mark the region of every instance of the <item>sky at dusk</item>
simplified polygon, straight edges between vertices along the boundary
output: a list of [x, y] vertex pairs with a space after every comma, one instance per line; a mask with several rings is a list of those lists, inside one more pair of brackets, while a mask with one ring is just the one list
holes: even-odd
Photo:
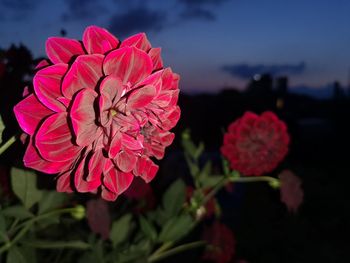
[[66, 37], [80, 39], [86, 26], [94, 24], [106, 28], [121, 40], [130, 35], [141, 31], [146, 32], [153, 46], [161, 46], [164, 63], [182, 76], [181, 87], [184, 92], [217, 92], [224, 86], [235, 86], [243, 89], [251, 77], [257, 74], [269, 72], [275, 76], [288, 75], [290, 86], [307, 86], [319, 88], [338, 80], [344, 86], [348, 86], [350, 65], [350, 1], [344, 0], [218, 0], [107, 0], [103, 1], [85, 0], [60, 0], [54, 1], [34, 0], [0, 0], [0, 48], [8, 48], [11, 43], [22, 43], [30, 49], [35, 57], [44, 56], [45, 40], [51, 36], [59, 36], [62, 28], [67, 32]]

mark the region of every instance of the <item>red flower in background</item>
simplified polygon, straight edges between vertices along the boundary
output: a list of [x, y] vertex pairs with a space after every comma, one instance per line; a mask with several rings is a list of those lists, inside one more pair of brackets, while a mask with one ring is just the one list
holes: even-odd
[[138, 177], [133, 180], [132, 184], [129, 189], [126, 190], [124, 194], [128, 198], [132, 200], [136, 200], [137, 202], [133, 208], [132, 210], [137, 214], [143, 213], [148, 211], [152, 209], [156, 206], [156, 198], [153, 190], [150, 184], [147, 184], [144, 180], [140, 179]]
[[292, 171], [288, 170], [285, 170], [281, 172], [279, 176], [280, 180], [280, 194], [281, 202], [283, 202], [287, 207], [290, 212], [297, 212], [297, 211], [299, 207], [302, 203], [304, 194], [301, 186], [302, 184], [300, 178], [295, 175]]
[[24, 157], [25, 166], [50, 174], [58, 173], [57, 190], [61, 192], [94, 192], [101, 191], [102, 198], [113, 201], [131, 185], [134, 176], [139, 176], [147, 182], [153, 179], [159, 167], [150, 158], [162, 159], [166, 147], [172, 143], [175, 135], [168, 131], [175, 126], [180, 116], [180, 110], [177, 104], [179, 91], [178, 86], [179, 76], [173, 73], [169, 67], [164, 69], [159, 48], [152, 48], [144, 33], [132, 36], [121, 42], [106, 30], [95, 26], [90, 26], [84, 32], [82, 42], [72, 39], [54, 37], [47, 40], [46, 51], [51, 63], [40, 63], [39, 68], [33, 79], [34, 91], [16, 105], [14, 111], [20, 126], [31, 138]]
[[87, 203], [86, 208], [87, 206], [87, 218], [88, 224], [90, 228], [94, 233], [99, 234], [101, 235], [102, 239], [107, 240], [109, 237], [111, 223], [111, 219], [108, 208], [108, 204], [102, 199], [90, 199]]
[[223, 155], [230, 162], [231, 168], [237, 170], [245, 175], [259, 175], [270, 172], [278, 165], [288, 152], [289, 137], [285, 123], [279, 119], [273, 112], [265, 112], [259, 116], [250, 112], [246, 112], [241, 118], [230, 124], [227, 132], [224, 136], [224, 142], [221, 151]]
[[203, 238], [208, 244], [207, 248], [203, 256], [204, 260], [212, 261], [218, 263], [226, 263], [231, 260], [235, 253], [235, 240], [232, 232], [230, 228], [225, 225], [221, 223], [216, 221], [213, 225], [205, 229], [203, 234]]

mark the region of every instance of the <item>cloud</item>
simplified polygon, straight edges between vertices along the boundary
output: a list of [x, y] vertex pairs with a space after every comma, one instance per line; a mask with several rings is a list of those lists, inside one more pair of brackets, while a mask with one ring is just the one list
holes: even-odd
[[148, 32], [152, 31], [157, 32], [163, 29], [164, 25], [166, 22], [166, 15], [164, 12], [160, 11], [157, 12], [141, 6], [141, 7], [131, 9], [127, 10], [123, 13], [114, 15], [110, 20], [109, 30], [118, 36], [126, 36], [135, 33], [143, 31]]
[[40, 0], [35, 1], [31, 0], [0, 0], [0, 10], [2, 11], [0, 15], [0, 21], [3, 21], [8, 19], [11, 20], [21, 20], [26, 17], [40, 4]]
[[210, 21], [212, 21], [216, 19], [216, 15], [214, 9], [222, 4], [229, 0], [178, 0], [178, 3], [182, 4], [184, 6], [184, 10], [180, 13], [180, 17], [184, 19], [202, 19]]
[[18, 10], [26, 10], [30, 9], [30, 10], [36, 7], [38, 3], [38, 1], [28, 0], [1, 0], [0, 2], [2, 6], [9, 9]]
[[301, 62], [297, 64], [287, 64], [267, 65], [261, 64], [253, 65], [243, 64], [225, 65], [221, 67], [221, 70], [230, 74], [233, 76], [238, 77], [244, 79], [248, 79], [252, 77], [256, 74], [261, 74], [268, 73], [273, 75], [284, 74], [298, 75], [304, 73], [306, 66], [306, 62]]
[[180, 12], [180, 17], [184, 19], [198, 19], [211, 20], [215, 20], [216, 18], [215, 14], [212, 12], [211, 11], [195, 7], [197, 8], [188, 8], [181, 13]]
[[68, 12], [66, 12], [62, 15], [63, 20], [77, 20], [82, 19], [93, 18], [97, 16], [98, 15], [103, 14], [106, 10], [106, 9], [102, 4], [101, 6], [101, 2], [93, 0], [65, 0], [66, 3], [68, 7]]

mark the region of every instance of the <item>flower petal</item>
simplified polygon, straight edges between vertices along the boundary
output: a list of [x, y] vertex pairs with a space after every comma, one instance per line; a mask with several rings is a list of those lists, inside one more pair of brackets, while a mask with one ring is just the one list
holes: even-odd
[[71, 171], [68, 171], [59, 176], [58, 180], [57, 181], [56, 188], [57, 192], [61, 192], [72, 193], [73, 191], [72, 187], [71, 186]]
[[151, 59], [152, 59], [153, 65], [153, 71], [155, 71], [163, 68], [163, 62], [161, 56], [161, 48], [151, 48], [149, 52], [148, 53]]
[[96, 114], [94, 108], [94, 102], [97, 94], [94, 90], [90, 89], [84, 89], [80, 91], [75, 97], [70, 111], [70, 115], [74, 132], [76, 136], [76, 143], [81, 146], [85, 146], [90, 144], [96, 139], [98, 126], [95, 124]]
[[121, 148], [122, 143], [121, 138], [122, 138], [122, 134], [119, 132], [117, 132], [113, 137], [111, 141], [109, 150], [108, 155], [110, 158], [114, 158], [119, 152]]
[[78, 57], [74, 62], [71, 67], [68, 71], [62, 83], [62, 93], [66, 98], [71, 99], [76, 92], [84, 88], [96, 89], [95, 88], [98, 82], [102, 76], [102, 64], [104, 56], [99, 54], [92, 55], [83, 55]]
[[56, 113], [48, 117], [43, 123], [40, 127], [35, 137], [35, 145], [38, 151], [43, 158], [49, 161], [56, 162], [61, 162], [71, 160], [76, 158], [78, 154], [81, 150], [81, 147], [76, 146], [72, 144], [72, 135], [67, 122], [67, 113], [64, 112], [60, 113]]
[[[110, 167], [111, 168], [104, 173], [104, 178], [103, 182], [104, 184], [110, 191], [119, 195], [125, 191], [131, 184], [133, 180], [134, 176], [130, 173], [126, 173], [119, 171], [115, 168], [113, 164], [111, 164], [106, 165]], [[110, 159], [109, 162], [111, 162]]]
[[38, 152], [35, 148], [32, 140], [30, 138], [30, 140], [23, 158], [24, 165], [29, 168], [30, 168], [49, 174], [54, 174], [59, 173], [65, 171], [69, 169], [71, 165], [71, 161], [61, 162], [51, 162], [44, 159], [40, 156]]
[[125, 150], [121, 151], [117, 154], [115, 159], [117, 167], [122, 171], [126, 173], [129, 172], [133, 170], [136, 164], [137, 160], [137, 158], [134, 152], [128, 150]]
[[99, 149], [92, 154], [88, 162], [88, 169], [89, 173], [86, 179], [88, 181], [94, 181], [99, 180], [100, 182], [105, 162], [105, 157], [104, 157], [101, 149]]
[[131, 46], [129, 47], [133, 46], [146, 52], [147, 52], [151, 49], [151, 45], [147, 38], [146, 34], [144, 33], [139, 33], [129, 37], [122, 42], [120, 47]]
[[78, 55], [84, 54], [84, 51], [80, 42], [76, 40], [72, 39], [57, 37], [50, 37], [46, 42], [46, 52], [49, 58], [54, 64], [61, 63], [66, 63], [66, 64], [71, 60], [73, 56]]
[[102, 126], [107, 126], [110, 122], [111, 121], [110, 110], [113, 101], [118, 102], [122, 95], [123, 95], [124, 89], [122, 83], [122, 82], [118, 77], [112, 76], [108, 76], [101, 81], [100, 90], [99, 104], [100, 114], [100, 121]]
[[85, 180], [85, 179], [90, 171], [85, 167], [86, 165], [86, 158], [83, 158], [80, 162], [75, 172], [74, 177], [74, 185], [78, 192], [84, 193], [87, 192], [91, 192], [97, 189], [101, 184], [101, 177], [95, 178], [93, 179], [95, 180], [89, 181]]
[[139, 158], [135, 167], [133, 170], [133, 172], [136, 176], [140, 176], [146, 183], [149, 183], [155, 176], [159, 168], [159, 167], [152, 162], [147, 156], [144, 155]]
[[117, 48], [119, 42], [120, 41], [109, 32], [106, 29], [95, 26], [90, 26], [85, 29], [83, 36], [83, 43], [85, 48], [89, 54], [100, 53], [98, 54], [103, 54], [113, 49]]
[[136, 138], [125, 133], [122, 133], [122, 139], [121, 139], [123, 146], [129, 149], [130, 150], [141, 150], [143, 147], [143, 141], [144, 139], [142, 135], [137, 136], [137, 138]]
[[39, 124], [44, 118], [54, 112], [48, 109], [47, 107], [43, 106], [33, 94], [31, 94], [20, 102], [14, 107], [14, 112], [18, 122], [23, 131], [29, 134], [29, 135], [33, 135]]
[[156, 90], [154, 86], [150, 85], [146, 85], [146, 86], [136, 89], [132, 90], [129, 95], [127, 99], [127, 109], [131, 110], [134, 109], [139, 109], [144, 107], [148, 105], [154, 98], [156, 94]]
[[140, 81], [146, 77], [151, 74], [153, 67], [151, 58], [143, 51], [134, 47], [125, 47], [118, 49], [111, 52], [106, 56], [103, 66], [104, 73], [107, 75], [114, 75], [118, 77], [122, 80], [124, 84], [131, 83], [132, 85]]
[[50, 109], [57, 112], [65, 111], [65, 107], [62, 103], [57, 100], [58, 97], [62, 97], [61, 89], [60, 87], [63, 77], [67, 70], [68, 66], [65, 64], [58, 64], [49, 66], [38, 71], [34, 77], [33, 82], [35, 92], [39, 100], [46, 106]]
[[101, 197], [106, 200], [109, 201], [115, 201], [119, 195], [116, 193], [109, 191], [106, 187], [102, 186], [101, 189], [102, 189], [101, 193]]

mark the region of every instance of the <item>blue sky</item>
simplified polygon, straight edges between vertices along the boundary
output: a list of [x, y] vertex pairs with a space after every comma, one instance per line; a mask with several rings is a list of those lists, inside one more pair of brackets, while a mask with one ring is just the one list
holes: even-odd
[[44, 42], [50, 36], [57, 36], [63, 27], [67, 32], [67, 37], [80, 39], [85, 27], [94, 24], [107, 28], [121, 39], [136, 32], [145, 31], [153, 46], [161, 46], [163, 50], [163, 57], [165, 64], [171, 67], [182, 76], [181, 88], [185, 91], [194, 92], [204, 91], [215, 92], [224, 86], [235, 86], [243, 88], [249, 80], [249, 76], [267, 71], [274, 72], [275, 76], [288, 74], [291, 86], [305, 85], [317, 88], [337, 80], [344, 86], [348, 84], [350, 65], [350, 1], [342, 0], [284, 0], [147, 0], [107, 0], [98, 2], [93, 0], [60, 0], [54, 1], [34, 0], [0, 0], [0, 47], [7, 48], [12, 43], [24, 43], [32, 51], [34, 56], [44, 55]]

